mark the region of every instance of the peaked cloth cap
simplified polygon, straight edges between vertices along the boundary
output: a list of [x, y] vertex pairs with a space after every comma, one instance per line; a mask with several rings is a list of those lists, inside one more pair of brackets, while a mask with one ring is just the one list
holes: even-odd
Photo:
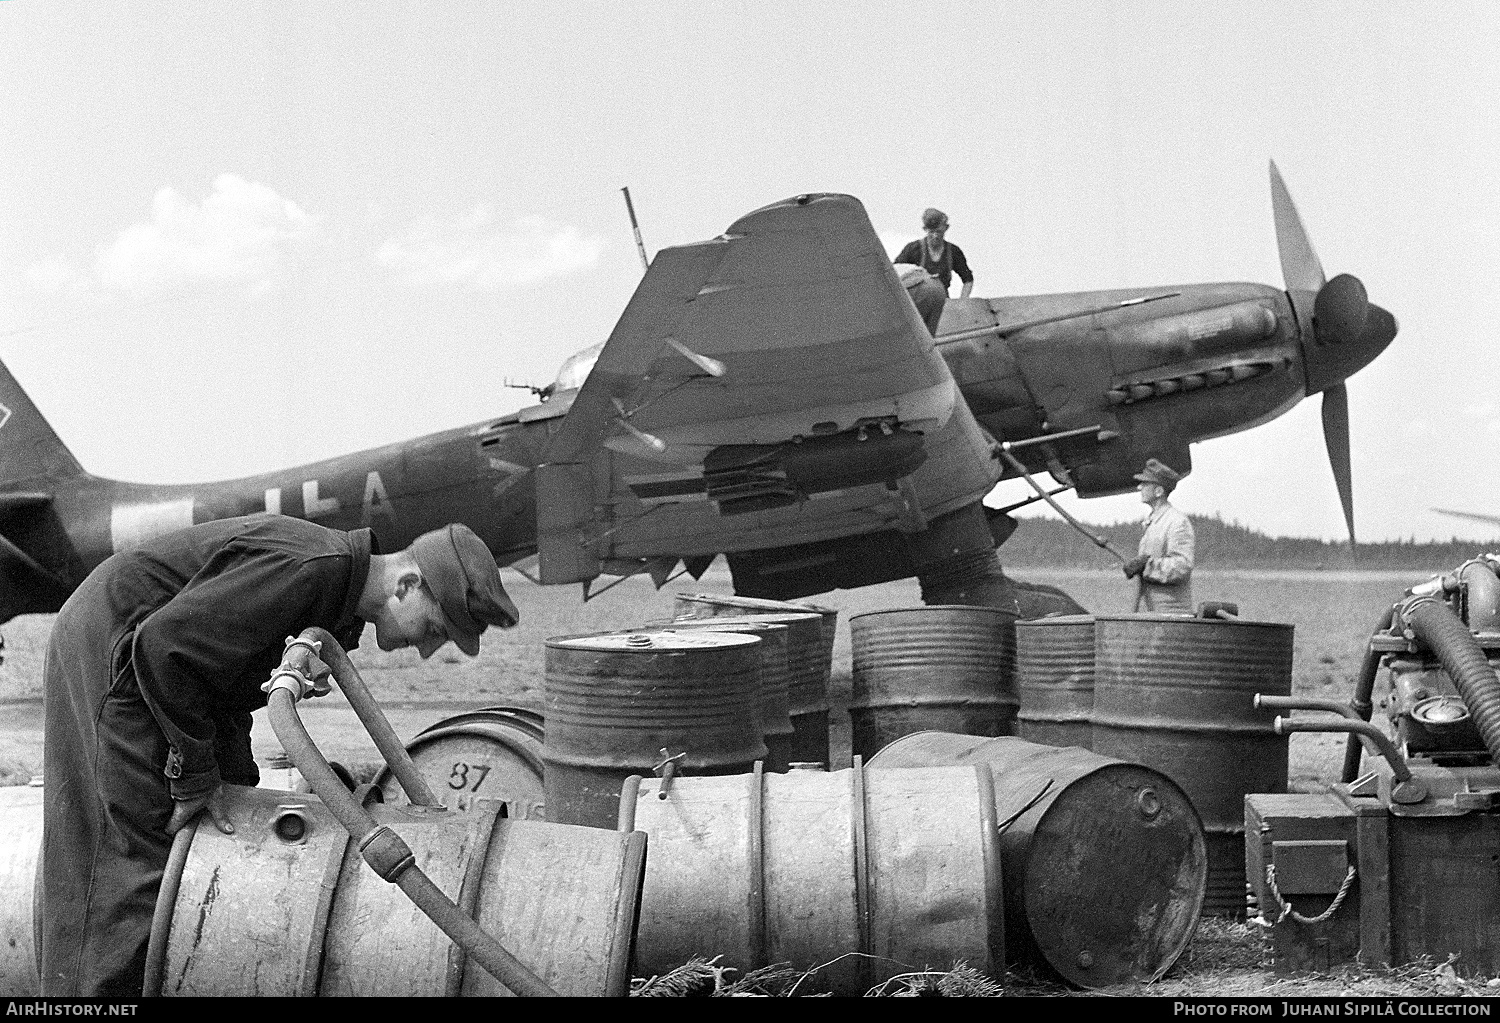
[[423, 580], [438, 602], [445, 617], [449, 636], [468, 656], [476, 656], [480, 649], [479, 636], [489, 624], [508, 629], [519, 621], [519, 611], [505, 592], [495, 560], [482, 540], [464, 524], [451, 524], [420, 536], [407, 548], [421, 572]]
[[1150, 458], [1142, 471], [1132, 476], [1135, 480], [1157, 484], [1170, 492], [1180, 481], [1181, 475], [1171, 468], [1155, 458]]

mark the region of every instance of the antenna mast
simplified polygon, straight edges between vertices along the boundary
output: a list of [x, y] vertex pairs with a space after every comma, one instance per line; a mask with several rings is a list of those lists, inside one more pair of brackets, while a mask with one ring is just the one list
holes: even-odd
[[641, 233], [633, 206], [628, 186], [624, 186], [621, 190], [624, 196], [625, 201], [636, 244], [643, 268], [643, 272], [649, 268], [649, 262], [643, 242]]

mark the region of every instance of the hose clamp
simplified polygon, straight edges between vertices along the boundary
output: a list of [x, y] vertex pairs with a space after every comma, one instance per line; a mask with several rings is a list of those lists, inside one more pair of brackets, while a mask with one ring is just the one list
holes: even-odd
[[313, 687], [309, 680], [300, 672], [292, 668], [282, 667], [273, 672], [269, 680], [261, 686], [261, 690], [269, 696], [279, 689], [289, 691], [294, 701], [303, 699], [307, 691]]
[[[328, 680], [332, 672], [320, 659], [322, 642], [300, 637], [288, 636], [285, 640], [282, 662], [268, 681], [260, 688], [269, 695], [277, 688], [283, 688], [292, 693], [294, 700], [325, 696], [333, 690]], [[306, 670], [288, 662], [293, 660], [291, 652], [295, 647], [307, 651], [309, 663]]]
[[1435, 594], [1417, 594], [1403, 601], [1397, 606], [1396, 610], [1407, 639], [1415, 638], [1411, 633], [1411, 617], [1416, 608], [1425, 603], [1431, 603], [1440, 607], [1448, 606]]
[[320, 657], [322, 645], [321, 641], [312, 640], [299, 636], [287, 636], [284, 642], [284, 649], [289, 651], [291, 648], [299, 646], [305, 648], [315, 657]]

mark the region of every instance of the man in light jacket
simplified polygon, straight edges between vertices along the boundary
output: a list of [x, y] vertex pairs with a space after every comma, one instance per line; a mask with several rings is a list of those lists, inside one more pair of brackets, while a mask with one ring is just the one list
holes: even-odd
[[1126, 578], [1138, 578], [1139, 586], [1135, 610], [1154, 613], [1193, 614], [1193, 606], [1190, 578], [1193, 569], [1195, 541], [1193, 527], [1188, 517], [1168, 502], [1168, 497], [1181, 478], [1180, 474], [1155, 458], [1150, 458], [1141, 473], [1135, 474], [1141, 501], [1150, 507], [1146, 528], [1138, 547], [1138, 556], [1123, 565]]

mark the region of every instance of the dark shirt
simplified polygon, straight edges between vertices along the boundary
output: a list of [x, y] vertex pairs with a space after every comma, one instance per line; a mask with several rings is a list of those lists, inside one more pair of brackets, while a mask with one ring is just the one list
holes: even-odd
[[[96, 594], [90, 611], [111, 615], [115, 667], [128, 656], [144, 700], [168, 740], [170, 751], [166, 768], [174, 798], [185, 798], [211, 788], [221, 779], [216, 751], [237, 760], [249, 757], [249, 714], [267, 702], [260, 688], [282, 657], [285, 639], [314, 624], [327, 628], [347, 648], [356, 645], [364, 623], [354, 615], [368, 572], [373, 539], [368, 529], [347, 533], [285, 516], [261, 515], [206, 523], [157, 539], [107, 560], [96, 570], [101, 586], [80, 588]], [[119, 649], [129, 635], [129, 650]]]
[[931, 260], [929, 251], [924, 238], [912, 242], [905, 246], [895, 258], [892, 263], [906, 263], [920, 266], [941, 282], [945, 289], [949, 288], [954, 273], [965, 283], [973, 283], [974, 276], [961, 249], [954, 243], [945, 241], [943, 256], [935, 261]]

